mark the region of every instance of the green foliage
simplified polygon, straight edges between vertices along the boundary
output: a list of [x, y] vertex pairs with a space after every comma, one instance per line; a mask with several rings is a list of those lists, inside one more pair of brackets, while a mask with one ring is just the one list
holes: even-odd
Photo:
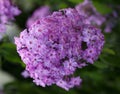
[[85, 0], [69, 0], [70, 2], [78, 4], [79, 3], [81, 3]]
[[93, 3], [97, 10], [98, 11], [102, 14], [106, 14], [112, 12], [112, 9], [106, 5], [105, 4], [94, 1]]
[[12, 62], [13, 63], [19, 63], [24, 66], [23, 63], [18, 55], [18, 53], [17, 53], [15, 44], [11, 43], [2, 43], [4, 44], [0, 45], [0, 53], [1, 57], [2, 57], [8, 61]]

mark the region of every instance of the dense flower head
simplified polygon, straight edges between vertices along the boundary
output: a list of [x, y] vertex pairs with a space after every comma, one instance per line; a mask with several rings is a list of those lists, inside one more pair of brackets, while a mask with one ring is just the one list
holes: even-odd
[[50, 13], [50, 9], [49, 6], [43, 6], [41, 7], [40, 7], [34, 11], [34, 12], [31, 17], [27, 20], [27, 27], [29, 27], [37, 20], [43, 17], [45, 17], [49, 15], [50, 15], [51, 11]]
[[103, 35], [100, 30], [88, 24], [86, 24], [86, 21], [84, 17], [80, 15], [79, 14], [75, 9], [67, 8], [69, 9], [64, 9], [57, 12], [53, 12], [53, 14], [46, 17], [44, 17], [38, 20], [32, 25], [27, 29], [21, 32], [20, 37], [16, 37], [15, 39], [15, 43], [17, 46], [17, 51], [26, 65], [26, 71], [28, 71], [30, 77], [34, 79], [33, 82], [34, 82], [38, 85], [45, 87], [45, 86], [49, 86], [53, 84], [55, 84], [60, 87], [66, 89], [64, 90], [68, 90], [71, 88], [75, 86], [79, 86], [83, 80], [79, 77], [74, 77], [73, 75], [75, 71], [77, 68], [81, 68], [87, 65], [88, 63], [91, 64], [97, 59], [102, 49], [104, 43], [104, 39]]
[[94, 24], [92, 25], [100, 26], [105, 22], [106, 18], [98, 12], [92, 3], [92, 1], [90, 0], [84, 0], [84, 2], [79, 4], [75, 7], [77, 11], [78, 11], [80, 15], [82, 15], [86, 17], [89, 24]]
[[0, 32], [4, 32], [6, 28], [5, 29], [5, 24], [8, 24], [10, 20], [14, 20], [14, 16], [16, 16], [20, 14], [20, 10], [15, 6], [12, 4], [11, 0], [0, 0]]

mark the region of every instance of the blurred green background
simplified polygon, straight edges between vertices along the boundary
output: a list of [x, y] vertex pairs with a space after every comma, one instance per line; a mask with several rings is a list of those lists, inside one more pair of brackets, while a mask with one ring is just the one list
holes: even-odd
[[[52, 11], [58, 10], [64, 8], [73, 7], [83, 1], [84, 0], [13, 0], [22, 11], [21, 15], [17, 16], [15, 21], [12, 27], [8, 26], [8, 31], [4, 37], [0, 42], [0, 94], [120, 94], [120, 25], [119, 18], [116, 25], [113, 29], [111, 33], [105, 33], [103, 32], [105, 36], [105, 45], [101, 54], [98, 60], [92, 65], [90, 65], [81, 69], [78, 69], [75, 74], [75, 75], [79, 75], [83, 80], [83, 81], [80, 87], [76, 87], [72, 89], [69, 90], [71, 91], [66, 91], [54, 85], [47, 87], [43, 88], [39, 86], [36, 86], [32, 81], [32, 79], [28, 78], [26, 79], [22, 77], [21, 72], [24, 71], [25, 66], [23, 62], [21, 60], [16, 51], [16, 48], [14, 44], [14, 36], [15, 36], [19, 35], [20, 31], [22, 31], [25, 27], [26, 22], [28, 17], [32, 14], [34, 10], [41, 6], [45, 5], [49, 5], [51, 7]], [[104, 15], [109, 13], [113, 11], [112, 10], [109, 6], [110, 5], [115, 6], [113, 7], [118, 6], [120, 7], [120, 0], [93, 0], [93, 3], [99, 12]], [[120, 10], [116, 12], [120, 13]]]

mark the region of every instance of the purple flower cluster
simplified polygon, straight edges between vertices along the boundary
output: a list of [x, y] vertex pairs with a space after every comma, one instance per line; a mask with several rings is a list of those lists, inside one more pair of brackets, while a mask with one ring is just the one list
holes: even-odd
[[43, 17], [45, 17], [49, 15], [50, 15], [50, 10], [49, 6], [43, 6], [41, 7], [36, 10], [35, 11], [32, 16], [28, 19], [27, 23], [27, 27], [29, 27], [37, 20]]
[[91, 0], [84, 0], [84, 2], [79, 4], [75, 7], [78, 12], [80, 13], [78, 14], [85, 16], [87, 19], [88, 23], [93, 25], [100, 26], [105, 22], [106, 18], [98, 12], [97, 11], [95, 7], [93, 5]]
[[110, 13], [106, 15], [105, 16], [107, 20], [105, 23], [105, 27], [104, 31], [107, 33], [110, 33], [112, 30], [116, 25], [119, 21], [120, 20], [119, 15], [119, 10], [120, 10], [119, 6], [112, 6], [114, 7], [110, 6], [113, 11]]
[[30, 77], [34, 79], [33, 82], [43, 87], [53, 85], [51, 84], [55, 84], [58, 86], [67, 90], [74, 87], [75, 86], [79, 86], [83, 80], [79, 77], [74, 77], [73, 75], [75, 71], [77, 68], [81, 68], [87, 65], [88, 63], [93, 64], [93, 63], [98, 57], [103, 47], [104, 41], [104, 37], [100, 30], [88, 24], [86, 24], [86, 19], [82, 16], [74, 9], [68, 8], [70, 9], [67, 9], [61, 10], [57, 12], [53, 12], [53, 14], [46, 17], [44, 17], [37, 21], [27, 29], [21, 32], [20, 37], [16, 37], [15, 39], [15, 43], [17, 46], [17, 51], [26, 65], [26, 70]]
[[0, 32], [4, 32], [6, 28], [5, 25], [6, 24], [8, 24], [10, 20], [14, 20], [14, 16], [16, 16], [20, 14], [20, 10], [15, 6], [12, 4], [11, 0], [0, 0]]
[[105, 26], [104, 31], [104, 32], [108, 33], [112, 31], [112, 30], [115, 26], [119, 20], [119, 13], [118, 15], [119, 6], [115, 6], [115, 10], [113, 7], [114, 6], [109, 6], [109, 8], [113, 9], [113, 12], [105, 15], [100, 14], [93, 5], [92, 2], [92, 0], [84, 0], [84, 2], [77, 5], [75, 8], [79, 13], [81, 15], [85, 16], [88, 24], [91, 24], [95, 26], [100, 27], [103, 25]]

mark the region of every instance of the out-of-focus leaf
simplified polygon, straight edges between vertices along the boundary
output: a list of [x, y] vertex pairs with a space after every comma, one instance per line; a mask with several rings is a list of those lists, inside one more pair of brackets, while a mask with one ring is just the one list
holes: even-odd
[[66, 3], [60, 3], [59, 6], [60, 9], [64, 8], [68, 8], [67, 7]]
[[98, 11], [102, 14], [106, 14], [111, 12], [112, 10], [112, 9], [108, 7], [108, 6], [104, 4], [99, 2], [93, 1], [93, 3], [97, 10]]
[[106, 63], [97, 61], [97, 63], [96, 61], [93, 65], [98, 68], [103, 69], [108, 67], [108, 65]]
[[[19, 82], [15, 82], [7, 84], [6, 84], [4, 88], [5, 94], [46, 94], [50, 94], [50, 92], [44, 90], [43, 91], [41, 87], [38, 87], [36, 86], [32, 83], [25, 82], [21, 82], [17, 81]], [[48, 92], [49, 93], [47, 93], [47, 92]]]
[[78, 4], [84, 1], [85, 0], [69, 0], [70, 2]]
[[31, 82], [32, 83], [28, 82], [24, 82], [17, 81], [10, 83], [6, 84], [4, 88], [5, 94], [78, 94], [75, 90], [65, 91], [65, 90], [54, 85], [50, 87], [46, 87], [44, 88], [40, 86], [36, 86], [35, 84]]
[[111, 49], [107, 48], [105, 48], [104, 47], [103, 52], [113, 55], [115, 55], [115, 51]]
[[13, 63], [18, 63], [22, 64], [23, 67], [24, 65], [21, 60], [17, 53], [15, 45], [11, 43], [5, 43], [1, 45], [0, 48], [0, 52], [1, 56], [2, 56], [7, 60]]
[[120, 57], [116, 55], [109, 55], [105, 56], [101, 56], [100, 58], [101, 62], [107, 63], [109, 65], [114, 68], [115, 67], [119, 67], [120, 69], [119, 63], [120, 65]]
[[94, 83], [95, 81], [95, 83], [103, 80], [103, 76], [102, 73], [97, 72], [99, 71], [93, 71], [95, 72], [91, 71], [90, 72], [88, 71], [84, 72], [81, 74], [85, 76], [83, 77], [88, 77], [88, 78], [93, 80]]

